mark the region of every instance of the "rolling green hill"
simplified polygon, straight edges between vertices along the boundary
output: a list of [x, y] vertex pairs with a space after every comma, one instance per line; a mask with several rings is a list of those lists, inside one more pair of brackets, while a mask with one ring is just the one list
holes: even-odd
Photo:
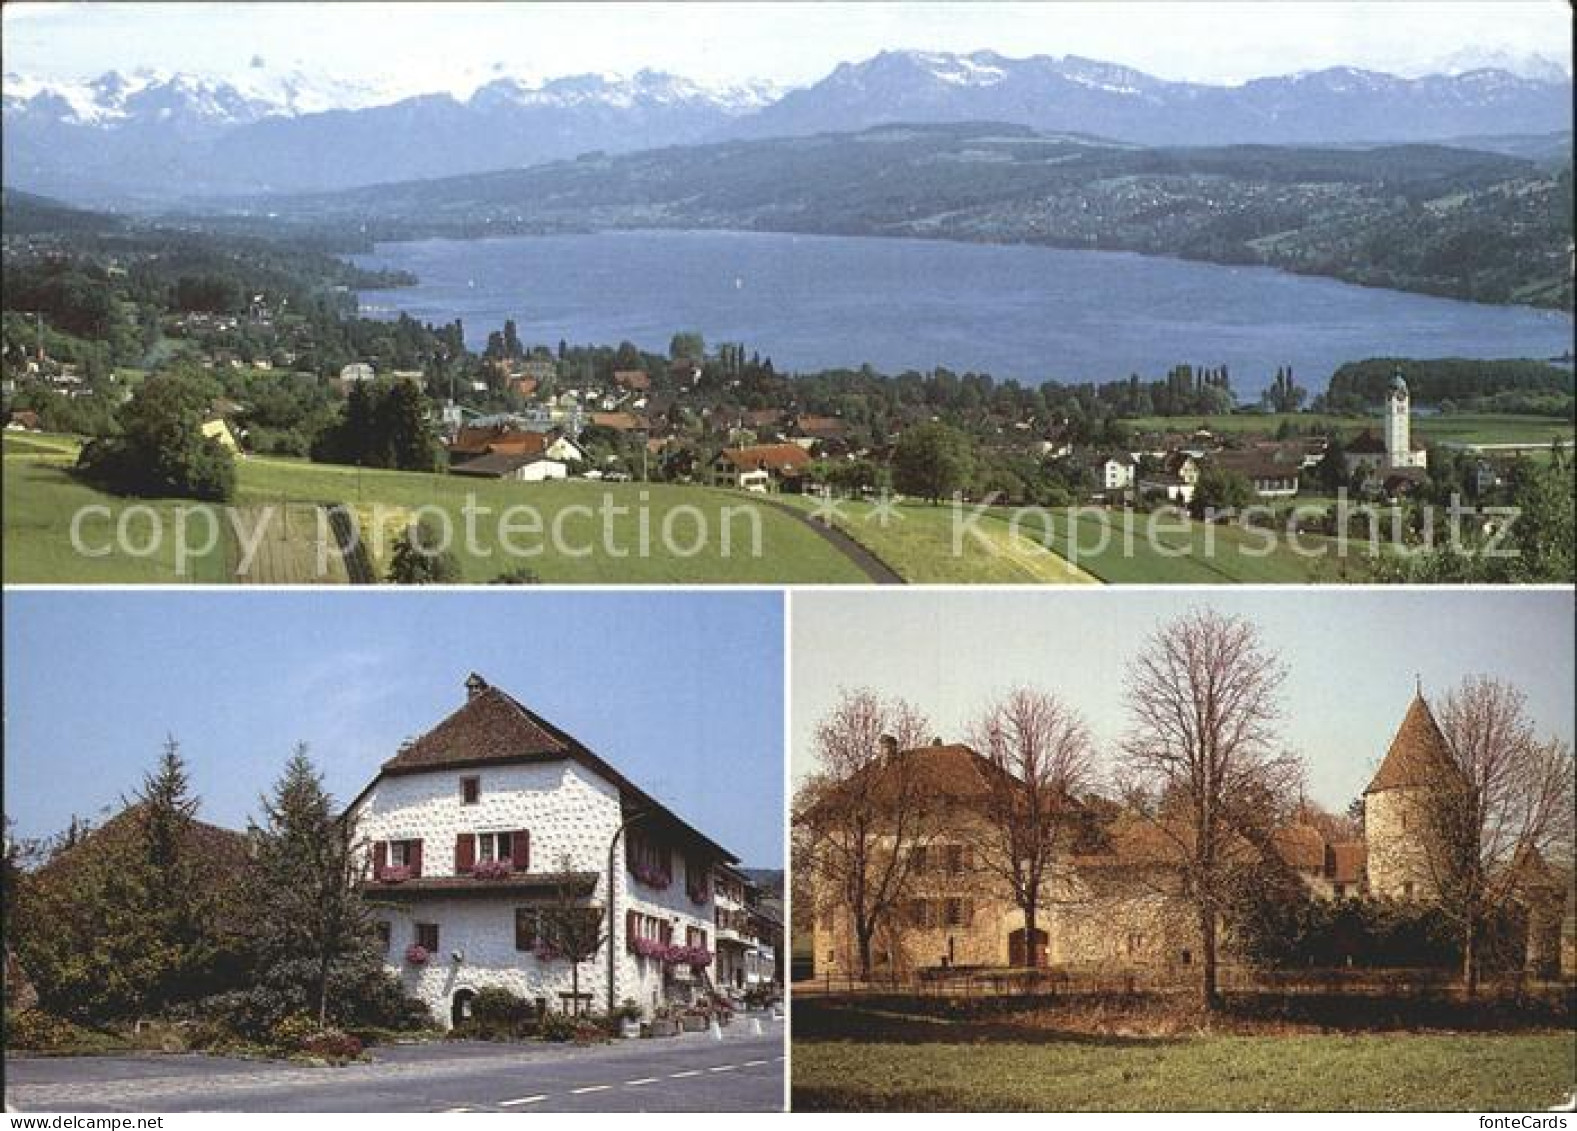
[[1173, 255], [1219, 263], [1267, 265], [1368, 284], [1480, 300], [1570, 308], [1571, 175], [1569, 162], [1557, 171], [1524, 158], [1446, 146], [1142, 148], [1073, 135], [1043, 135], [1019, 126], [968, 122], [960, 125], [886, 126], [855, 133], [677, 147], [618, 156], [597, 154], [545, 166], [268, 201], [267, 209], [298, 225], [355, 227], [378, 239], [618, 228], [713, 228], [940, 238]]

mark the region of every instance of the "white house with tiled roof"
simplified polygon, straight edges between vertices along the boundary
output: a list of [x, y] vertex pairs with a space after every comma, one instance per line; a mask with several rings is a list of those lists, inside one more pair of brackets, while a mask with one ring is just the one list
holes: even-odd
[[[535, 1004], [539, 1011], [603, 1010], [631, 999], [646, 1012], [711, 991], [717, 915], [712, 878], [718, 867], [739, 863], [731, 854], [646, 794], [595, 753], [474, 673], [466, 680], [466, 703], [428, 732], [401, 748], [349, 807], [366, 877], [363, 890], [375, 907], [389, 968], [448, 1025], [465, 1018], [473, 995], [485, 987], [503, 987]], [[579, 1002], [573, 997], [571, 964], [543, 944], [542, 914], [567, 902], [603, 913], [612, 901], [612, 933], [593, 958], [579, 965]]]

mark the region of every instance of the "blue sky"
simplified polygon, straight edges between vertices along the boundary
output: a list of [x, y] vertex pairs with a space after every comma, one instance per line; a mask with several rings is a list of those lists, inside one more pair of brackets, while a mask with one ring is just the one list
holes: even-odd
[[1464, 49], [1546, 55], [1570, 62], [1570, 8], [1559, 0], [1470, 2], [1146, 3], [369, 4], [5, 4], [6, 70], [53, 77], [80, 77], [143, 67], [234, 74], [260, 55], [270, 65], [420, 89], [465, 85], [493, 68], [537, 78], [571, 73], [660, 69], [701, 81], [736, 82], [754, 78], [801, 85], [822, 78], [840, 61], [864, 58], [883, 49], [996, 50], [1007, 55], [1077, 54], [1128, 64], [1168, 78], [1231, 81], [1343, 63], [1393, 71], [1425, 68]]
[[509, 588], [497, 591], [419, 592], [8, 592], [5, 596], [5, 806], [23, 837], [58, 831], [74, 812], [87, 815], [133, 791], [169, 733], [179, 739], [207, 820], [241, 828], [298, 740], [307, 742], [335, 797], [348, 802], [399, 747], [462, 705], [464, 678], [474, 670], [586, 744], [751, 866], [782, 866], [782, 599], [777, 593], [567, 593]]
[[815, 723], [835, 704], [841, 687], [867, 687], [907, 699], [927, 714], [938, 737], [960, 741], [970, 720], [996, 695], [1022, 683], [1056, 692], [1083, 712], [1103, 753], [1112, 751], [1126, 726], [1122, 690], [1125, 664], [1160, 624], [1198, 606], [1250, 618], [1288, 666], [1283, 738], [1306, 762], [1309, 797], [1340, 811], [1367, 786], [1421, 678], [1426, 696], [1436, 701], [1468, 674], [1483, 673], [1513, 682], [1528, 696], [1528, 709], [1543, 733], [1572, 741], [1574, 682], [1573, 595], [1571, 590], [1358, 590], [1339, 588], [1239, 591], [1104, 589], [1073, 592], [1026, 591], [848, 594], [828, 591], [792, 595], [793, 710], [790, 763], [796, 780], [812, 769], [811, 738]]

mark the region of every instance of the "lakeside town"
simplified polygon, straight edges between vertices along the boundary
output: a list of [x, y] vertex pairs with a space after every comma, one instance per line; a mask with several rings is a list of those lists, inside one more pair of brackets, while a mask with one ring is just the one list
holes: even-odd
[[[632, 345], [529, 345], [509, 320], [473, 352], [463, 327], [358, 315], [353, 287], [391, 282], [319, 252], [292, 257], [226, 236], [135, 227], [9, 194], [7, 211], [37, 218], [7, 235], [3, 341], [8, 493], [26, 524], [7, 533], [22, 562], [58, 557], [68, 520], [63, 504], [90, 495], [231, 502], [240, 496], [342, 502], [304, 474], [314, 468], [355, 467], [359, 503], [363, 469], [437, 476], [452, 488], [389, 480], [391, 501], [495, 483], [522, 503], [556, 499], [569, 483], [676, 487], [673, 504], [722, 505], [685, 487], [775, 497], [798, 556], [828, 559], [778, 579], [837, 579], [844, 570], [906, 580], [1008, 580], [1016, 559], [1038, 558], [1018, 579], [1048, 580], [1070, 571], [1050, 544], [987, 546], [969, 563], [937, 563], [938, 547], [895, 544], [865, 520], [814, 513], [813, 498], [850, 500], [859, 519], [885, 500], [987, 502], [1001, 507], [1100, 508], [1111, 519], [1171, 506], [1200, 522], [1284, 524], [1290, 533], [1334, 537], [1364, 524], [1336, 507], [1342, 497], [1387, 515], [1405, 543], [1432, 547], [1450, 503], [1478, 512], [1465, 546], [1317, 576], [1288, 562], [1285, 579], [1558, 580], [1572, 576], [1563, 516], [1540, 503], [1571, 479], [1572, 372], [1567, 362], [1378, 359], [1342, 365], [1318, 392], [1283, 365], [1254, 400], [1240, 397], [1225, 366], [1176, 365], [1163, 379], [1035, 385], [942, 369], [889, 376], [863, 368], [787, 375], [748, 346], [678, 331], [660, 355]], [[1490, 510], [1517, 507], [1515, 566], [1474, 554], [1495, 536]], [[389, 559], [348, 566], [353, 578], [394, 579]], [[1073, 572], [1114, 582], [1133, 574], [1076, 561]], [[1137, 577], [1186, 580], [1193, 575], [1146, 563]], [[437, 576], [473, 576], [464, 562], [437, 568]], [[161, 435], [165, 451], [139, 446], [142, 433]]]

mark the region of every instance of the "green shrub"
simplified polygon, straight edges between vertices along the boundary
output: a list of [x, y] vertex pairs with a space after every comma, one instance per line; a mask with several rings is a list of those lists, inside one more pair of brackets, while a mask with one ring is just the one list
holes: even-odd
[[306, 1040], [319, 1032], [319, 1027], [316, 1021], [304, 1013], [293, 1013], [274, 1025], [269, 1035], [271, 1043], [280, 1048], [291, 1051], [301, 1048]]
[[5, 1048], [34, 1051], [52, 1051], [75, 1045], [77, 1038], [77, 1028], [70, 1023], [37, 1009], [32, 1009], [7, 1014], [5, 1018]]
[[532, 1003], [506, 989], [490, 986], [478, 992], [471, 1002], [471, 1014], [467, 1028], [482, 1039], [507, 1040], [521, 1036], [531, 1027], [535, 1019], [535, 1011]]

